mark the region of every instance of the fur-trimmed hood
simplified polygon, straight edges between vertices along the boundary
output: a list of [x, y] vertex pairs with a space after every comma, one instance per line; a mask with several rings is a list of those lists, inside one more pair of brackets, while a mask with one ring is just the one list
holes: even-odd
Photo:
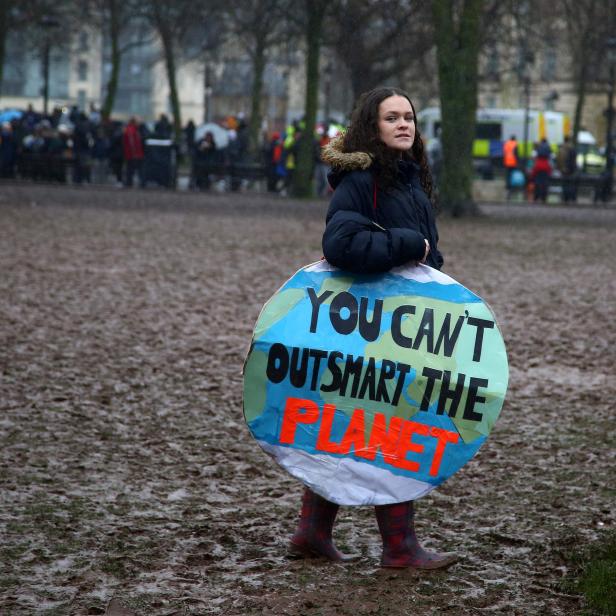
[[343, 151], [343, 145], [344, 135], [340, 134], [331, 140], [327, 145], [322, 148], [322, 160], [332, 168], [328, 174], [328, 182], [333, 189], [336, 189], [344, 176], [353, 171], [364, 171], [371, 167], [373, 160], [371, 155], [366, 152], [352, 152], [348, 153]]
[[332, 167], [335, 171], [343, 171], [364, 170], [369, 168], [372, 163], [372, 156], [365, 152], [352, 152], [348, 153], [343, 151], [343, 145], [344, 135], [340, 134], [331, 140], [322, 150], [322, 160]]

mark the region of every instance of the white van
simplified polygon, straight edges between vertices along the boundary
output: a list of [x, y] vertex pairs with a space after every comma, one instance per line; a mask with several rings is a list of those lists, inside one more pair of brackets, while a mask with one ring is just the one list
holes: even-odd
[[[564, 137], [572, 132], [569, 117], [562, 112], [529, 110], [528, 137], [524, 150], [525, 109], [513, 109], [481, 108], [477, 111], [476, 135], [473, 144], [473, 157], [477, 159], [501, 159], [504, 142], [514, 135], [518, 141], [520, 155], [531, 156], [533, 144], [545, 137], [555, 152], [564, 141]], [[582, 167], [586, 153], [586, 167], [598, 168], [605, 166], [605, 160], [599, 155], [594, 137], [587, 131], [580, 131], [578, 138], [579, 148], [582, 158], [578, 157], [578, 166]], [[420, 111], [417, 118], [422, 136], [429, 148], [431, 140], [436, 139], [441, 123], [440, 107], [429, 107]]]

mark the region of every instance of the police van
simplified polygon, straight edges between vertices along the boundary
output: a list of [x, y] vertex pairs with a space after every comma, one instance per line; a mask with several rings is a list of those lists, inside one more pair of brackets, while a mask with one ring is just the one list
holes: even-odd
[[[564, 137], [572, 131], [569, 117], [562, 112], [529, 110], [527, 141], [524, 145], [525, 123], [525, 109], [481, 108], [477, 110], [475, 136], [473, 143], [473, 158], [498, 163], [502, 162], [503, 144], [513, 135], [517, 138], [519, 155], [530, 157], [535, 143], [546, 137], [554, 153], [564, 141]], [[605, 165], [605, 159], [599, 152], [594, 137], [587, 131], [581, 131], [578, 135], [578, 167], [583, 167], [590, 171], [601, 171]], [[420, 111], [417, 117], [422, 136], [429, 150], [431, 142], [437, 138], [440, 132], [441, 118], [439, 107], [429, 107]]]

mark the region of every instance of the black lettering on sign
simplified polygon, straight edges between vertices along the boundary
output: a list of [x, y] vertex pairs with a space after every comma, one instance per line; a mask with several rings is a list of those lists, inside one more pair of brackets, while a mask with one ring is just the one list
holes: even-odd
[[345, 396], [348, 380], [351, 375], [353, 376], [353, 381], [350, 396], [353, 397], [357, 397], [357, 393], [361, 377], [363, 365], [363, 356], [354, 357], [350, 353], [347, 357], [342, 381], [340, 389], [340, 394]]
[[443, 351], [446, 357], [451, 357], [461, 330], [462, 325], [464, 321], [464, 316], [459, 316], [452, 333], [450, 330], [451, 314], [447, 313], [442, 325], [439, 335], [436, 341], [434, 352], [439, 355], [442, 344], [445, 347]]
[[403, 335], [401, 331], [402, 321], [402, 317], [406, 314], [415, 314], [415, 306], [411, 305], [400, 305], [393, 311], [391, 328], [392, 338], [395, 343], [404, 348], [412, 348], [413, 340], [409, 337]]
[[385, 381], [394, 378], [396, 371], [396, 363], [390, 360], [383, 359], [381, 363], [381, 370], [376, 393], [376, 401], [388, 403], [390, 402], [387, 388]]
[[428, 411], [429, 409], [430, 403], [436, 380], [440, 380], [442, 376], [442, 371], [435, 369], [433, 369], [425, 366], [421, 374], [428, 379], [420, 407], [420, 411]]
[[329, 354], [327, 366], [332, 376], [332, 382], [328, 385], [322, 384], [319, 390], [326, 392], [331, 392], [341, 389], [342, 372], [336, 361], [343, 358], [343, 352], [335, 351]]
[[[353, 332], [357, 325], [358, 317], [358, 306], [356, 298], [350, 293], [345, 291], [338, 294], [332, 301], [330, 305], [330, 318], [333, 328], [340, 334], [347, 335]], [[350, 312], [347, 318], [343, 318], [340, 313], [342, 309], [346, 309]]]
[[301, 354], [301, 364], [298, 363], [300, 349], [297, 347], [293, 347], [291, 356], [290, 371], [290, 381], [293, 386], [300, 389], [304, 384], [306, 380], [308, 364], [309, 349], [303, 348]]
[[473, 356], [473, 361], [477, 362], [480, 360], [483, 340], [484, 329], [492, 329], [495, 325], [493, 321], [473, 317], [469, 317], [467, 321], [469, 325], [476, 327], [476, 332]]
[[479, 387], [488, 387], [488, 379], [471, 377], [468, 389], [468, 395], [463, 415], [463, 419], [474, 421], [481, 421], [483, 417], [483, 414], [474, 411], [474, 407], [476, 403], [485, 403], [485, 396], [478, 396], [477, 391]]
[[365, 398], [366, 392], [367, 390], [369, 400], [374, 401], [376, 397], [376, 390], [375, 386], [376, 372], [375, 359], [370, 356], [359, 392], [359, 398]]
[[397, 369], [399, 373], [398, 381], [396, 387], [392, 401], [392, 405], [396, 406], [398, 404], [403, 388], [405, 381], [406, 375], [411, 371], [411, 366], [407, 364], [403, 363], [397, 363]]
[[437, 409], [437, 414], [441, 414], [445, 413], [447, 400], [450, 400], [450, 407], [448, 413], [450, 417], [455, 417], [457, 412], [458, 408], [464, 389], [466, 375], [462, 373], [458, 373], [457, 381], [454, 389], [450, 388], [451, 376], [451, 372], [444, 369], [443, 373], [441, 386]]
[[379, 335], [380, 331], [383, 304], [383, 300], [379, 299], [375, 299], [375, 303], [371, 322], [367, 317], [368, 307], [368, 298], [364, 297], [360, 297], [359, 322], [359, 330], [360, 334], [366, 341], [371, 342], [376, 341]]
[[427, 352], [432, 353], [434, 352], [434, 314], [433, 309], [427, 308], [424, 311], [413, 347], [414, 351], [418, 349], [425, 336], [426, 339], [426, 348]]
[[321, 295], [317, 296], [315, 290], [308, 286], [307, 291], [312, 307], [312, 311], [310, 329], [310, 333], [315, 333], [317, 328], [317, 324], [320, 305], [330, 296], [332, 295], [333, 291], [324, 291]]
[[327, 358], [327, 352], [322, 350], [316, 349], [310, 349], [310, 356], [314, 359], [312, 375], [310, 390], [315, 391], [316, 387], [320, 364], [321, 359]]
[[280, 383], [286, 376], [289, 365], [289, 356], [286, 347], [280, 343], [275, 343], [270, 347], [266, 372], [268, 379], [273, 383]]

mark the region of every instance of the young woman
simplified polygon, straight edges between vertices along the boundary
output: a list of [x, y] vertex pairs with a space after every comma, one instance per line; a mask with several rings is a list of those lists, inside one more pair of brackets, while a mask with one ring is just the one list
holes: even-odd
[[[432, 202], [432, 183], [424, 149], [415, 121], [415, 111], [408, 95], [397, 88], [378, 88], [363, 94], [358, 101], [347, 132], [330, 143], [323, 151], [323, 159], [333, 168], [328, 178], [334, 190], [329, 208], [323, 240], [323, 251], [328, 262], [342, 269], [358, 273], [385, 272], [398, 265], [422, 262], [440, 270], [444, 260], [437, 248], [438, 238]], [[413, 501], [375, 507], [377, 521], [383, 542], [381, 565], [385, 567], [412, 567], [422, 569], [435, 569], [450, 565], [457, 559], [454, 554], [430, 552], [423, 549], [416, 538], [413, 521]], [[320, 555], [336, 562], [349, 558], [337, 550], [332, 541], [332, 531], [338, 507], [306, 488], [303, 497], [299, 525], [291, 540], [291, 552], [297, 555]]]

